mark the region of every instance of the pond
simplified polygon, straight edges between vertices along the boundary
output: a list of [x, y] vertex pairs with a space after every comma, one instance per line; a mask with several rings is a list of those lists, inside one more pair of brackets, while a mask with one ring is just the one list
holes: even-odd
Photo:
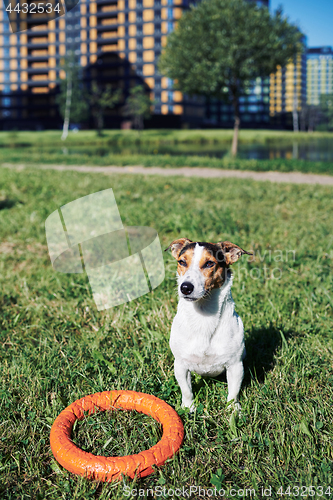
[[322, 139], [316, 139], [304, 141], [295, 140], [289, 143], [285, 143], [271, 142], [267, 144], [256, 144], [240, 145], [239, 150], [239, 157], [251, 159], [274, 159], [278, 158], [295, 159], [299, 159], [313, 161], [333, 161], [333, 135], [332, 139], [328, 138]]
[[[279, 158], [292, 159], [300, 159], [312, 161], [324, 161], [333, 162], [333, 133], [332, 138], [328, 138], [301, 140], [296, 139], [289, 142], [272, 140], [265, 143], [254, 143], [246, 144], [239, 142], [238, 154], [239, 158], [246, 159], [275, 159]], [[156, 154], [185, 155], [190, 156], [195, 155], [221, 158], [230, 152], [231, 144], [227, 143], [217, 145], [201, 144], [195, 144], [182, 144], [170, 145], [166, 144], [152, 145], [133, 145], [127, 146], [113, 145], [107, 151], [116, 154]]]
[[[177, 155], [196, 156], [207, 156], [213, 158], [222, 158], [226, 155], [230, 154], [231, 141], [228, 143], [213, 144], [201, 143], [182, 143], [174, 144], [158, 142], [154, 144], [136, 143], [128, 144], [110, 143], [104, 146], [81, 145], [77, 146], [63, 147], [62, 151], [64, 155], [79, 154], [83, 154], [100, 157], [107, 156], [111, 154], [132, 155], [138, 154], [151, 155], [161, 155], [165, 154], [173, 156]], [[333, 162], [333, 133], [331, 138], [296, 139], [288, 141], [272, 139], [264, 143], [242, 143], [240, 140], [238, 151], [238, 157], [242, 159], [256, 159], [260, 160], [271, 159], [299, 159], [313, 161]], [[51, 153], [55, 153], [59, 151], [56, 147], [45, 147]]]

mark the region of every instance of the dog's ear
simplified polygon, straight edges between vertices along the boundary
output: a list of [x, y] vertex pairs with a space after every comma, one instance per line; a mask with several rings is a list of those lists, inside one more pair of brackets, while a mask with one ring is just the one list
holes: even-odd
[[168, 248], [165, 249], [165, 251], [171, 249], [171, 253], [174, 258], [177, 259], [180, 252], [182, 248], [186, 245], [190, 243], [192, 243], [192, 241], [186, 238], [181, 238], [176, 240], [175, 240], [170, 244]]
[[225, 263], [228, 265], [234, 264], [243, 254], [252, 255], [254, 255], [253, 254], [244, 250], [238, 246], [234, 244], [229, 241], [223, 241], [225, 242], [220, 242], [216, 245], [219, 245], [222, 251]]

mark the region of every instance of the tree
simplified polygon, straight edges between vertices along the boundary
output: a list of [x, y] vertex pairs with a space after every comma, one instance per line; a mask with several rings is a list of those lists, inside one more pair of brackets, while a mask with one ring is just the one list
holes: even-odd
[[104, 126], [104, 113], [107, 108], [111, 109], [115, 107], [119, 103], [121, 99], [121, 90], [119, 89], [114, 90], [110, 84], [107, 84], [104, 89], [94, 80], [92, 82], [90, 91], [87, 97], [95, 123], [98, 135], [102, 135], [102, 131]]
[[168, 77], [176, 81], [175, 86], [184, 93], [191, 95], [199, 94], [231, 101], [234, 111], [234, 133], [231, 153], [236, 156], [240, 123], [239, 98], [246, 93], [255, 77], [266, 77], [275, 72], [278, 65], [285, 66], [290, 59], [303, 49], [302, 34], [297, 27], [290, 24], [279, 9], [271, 16], [267, 7], [257, 5], [255, 1], [235, 0], [203, 0], [182, 15], [175, 30], [168, 36], [166, 48], [160, 59], [159, 70]]
[[317, 125], [320, 123], [322, 114], [319, 105], [307, 104], [303, 104], [301, 110], [300, 114], [300, 118], [301, 130], [304, 131], [307, 129], [309, 133], [312, 133]]
[[149, 118], [151, 115], [151, 105], [153, 104], [149, 96], [145, 92], [144, 87], [140, 85], [137, 85], [130, 90], [130, 94], [127, 100], [125, 105], [123, 114], [127, 116], [131, 116], [134, 124], [134, 127], [139, 130], [142, 130], [144, 125], [144, 118]]
[[60, 92], [56, 99], [60, 113], [64, 120], [63, 126], [62, 139], [64, 141], [67, 137], [70, 122], [75, 123], [79, 123], [87, 117], [88, 111], [88, 106], [86, 101], [82, 99], [83, 86], [80, 77], [81, 68], [79, 65], [78, 61], [75, 57], [74, 52], [70, 51], [63, 61], [62, 64], [62, 69], [65, 71], [66, 77], [60, 81]]
[[332, 93], [330, 94], [321, 94], [320, 97], [320, 109], [325, 118], [326, 123], [329, 130], [333, 130], [333, 95]]

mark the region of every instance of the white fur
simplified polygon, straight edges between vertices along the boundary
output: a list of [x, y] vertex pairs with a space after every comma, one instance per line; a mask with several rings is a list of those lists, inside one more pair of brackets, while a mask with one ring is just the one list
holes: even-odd
[[[242, 321], [235, 311], [231, 290], [233, 278], [231, 271], [228, 271], [227, 278], [221, 288], [213, 289], [208, 296], [204, 297], [204, 277], [198, 266], [203, 248], [197, 244], [195, 248], [191, 266], [183, 276], [178, 276], [178, 285], [179, 300], [177, 312], [172, 324], [170, 340], [170, 346], [175, 359], [174, 367], [175, 375], [182, 392], [182, 405], [193, 410], [193, 395], [191, 385], [191, 371], [195, 372], [200, 375], [214, 377], [226, 370], [228, 386], [228, 401], [234, 400], [235, 408], [239, 409], [238, 396], [243, 378], [243, 365], [242, 361], [245, 355], [244, 332]], [[180, 285], [188, 280], [195, 286], [191, 296], [197, 300], [191, 301], [180, 292]]]

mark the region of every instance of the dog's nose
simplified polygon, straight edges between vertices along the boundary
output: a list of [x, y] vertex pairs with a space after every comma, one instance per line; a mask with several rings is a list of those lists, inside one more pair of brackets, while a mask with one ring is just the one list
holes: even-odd
[[193, 292], [194, 288], [193, 284], [189, 282], [183, 282], [180, 288], [181, 292], [185, 295], [189, 295]]

